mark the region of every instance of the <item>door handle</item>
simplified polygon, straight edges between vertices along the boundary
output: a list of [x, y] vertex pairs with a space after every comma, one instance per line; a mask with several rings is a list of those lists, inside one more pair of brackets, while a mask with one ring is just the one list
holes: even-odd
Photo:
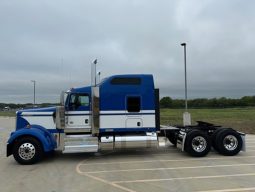
[[88, 124], [89, 120], [88, 122], [88, 119], [85, 119], [85, 124]]
[[138, 127], [142, 125], [141, 124], [140, 122], [137, 122], [137, 125]]

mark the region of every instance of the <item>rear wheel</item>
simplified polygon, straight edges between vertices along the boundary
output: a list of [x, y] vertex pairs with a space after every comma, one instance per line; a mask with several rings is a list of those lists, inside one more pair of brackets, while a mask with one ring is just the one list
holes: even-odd
[[15, 159], [18, 163], [26, 165], [33, 164], [37, 162], [42, 158], [43, 154], [43, 150], [40, 142], [36, 139], [32, 137], [27, 136], [19, 139], [16, 141], [15, 142], [13, 146], [13, 155]]
[[243, 144], [243, 142], [240, 134], [234, 130], [232, 129], [226, 129], [218, 133], [218, 135], [216, 139], [216, 143], [219, 153], [224, 154], [222, 155], [232, 156], [237, 154], [241, 151]]
[[201, 131], [197, 130], [192, 130], [187, 134], [185, 144], [185, 151], [191, 155], [191, 156], [198, 157], [202, 157], [208, 154], [211, 148], [211, 145], [209, 137], [207, 134]]
[[227, 128], [217, 128], [219, 129], [215, 130], [211, 137], [212, 145], [213, 148], [217, 151], [219, 151], [217, 144], [216, 139], [220, 133], [221, 132]]

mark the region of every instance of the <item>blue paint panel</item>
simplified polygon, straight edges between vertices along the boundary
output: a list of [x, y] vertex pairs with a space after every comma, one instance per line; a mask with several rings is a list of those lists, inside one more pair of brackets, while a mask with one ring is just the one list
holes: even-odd
[[[154, 110], [155, 108], [154, 87], [153, 76], [151, 75], [116, 75], [110, 77], [103, 82], [100, 86], [100, 110], [126, 110], [126, 98], [129, 96], [140, 96], [141, 98], [141, 110]], [[115, 85], [111, 84], [111, 80], [116, 77], [127, 78], [141, 78], [141, 84], [139, 85]]]
[[91, 87], [89, 86], [85, 86], [87, 87], [73, 88], [71, 89], [71, 93], [88, 93], [90, 96], [91, 92]]
[[[111, 110], [126, 110], [126, 98], [129, 96], [140, 96], [141, 98], [141, 110], [153, 110], [155, 109], [154, 86], [153, 77], [152, 75], [142, 74], [130, 74], [126, 75], [115, 75], [107, 78], [99, 84], [100, 90], [100, 110], [108, 111]], [[111, 80], [116, 77], [123, 78], [140, 78], [141, 80], [141, 84], [139, 85], [115, 85], [111, 84]], [[89, 85], [88, 87], [74, 88], [70, 90], [70, 93], [86, 93], [90, 95], [91, 97], [91, 88]], [[66, 109], [68, 109], [67, 104], [66, 102]], [[67, 98], [67, 103], [69, 99], [70, 98]]]
[[16, 126], [16, 130], [26, 127], [28, 125], [30, 125], [30, 123], [26, 120], [20, 116], [17, 117]]
[[23, 128], [11, 133], [11, 135], [8, 141], [9, 145], [10, 144], [17, 138], [21, 136], [29, 135], [34, 137], [36, 138], [42, 143], [44, 151], [47, 152], [54, 150], [56, 146], [56, 142], [55, 139], [51, 133], [44, 128], [38, 125], [30, 125], [33, 127], [29, 128]]
[[51, 133], [64, 133], [64, 130], [62, 129], [47, 129], [47, 131], [49, 131]]

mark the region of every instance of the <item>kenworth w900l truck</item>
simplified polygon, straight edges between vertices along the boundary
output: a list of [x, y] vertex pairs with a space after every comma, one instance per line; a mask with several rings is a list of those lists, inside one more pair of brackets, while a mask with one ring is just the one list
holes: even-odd
[[224, 155], [235, 155], [244, 150], [245, 142], [245, 135], [230, 128], [224, 128], [203, 122], [198, 122], [197, 125], [189, 126], [160, 126], [159, 97], [159, 89], [154, 89], [153, 75], [139, 74], [134, 75], [117, 75], [106, 78], [97, 85], [71, 89], [64, 93], [61, 98], [61, 106], [46, 108], [37, 108], [17, 111], [16, 116], [16, 130], [12, 132], [7, 144], [7, 156], [13, 155], [16, 161], [21, 164], [32, 164], [40, 160], [45, 153], [51, 152], [59, 150], [65, 153], [95, 152], [105, 150], [112, 150], [120, 148], [149, 147], [158, 147], [158, 137], [161, 136], [167, 137], [171, 143], [185, 151], [192, 156], [199, 157], [205, 156], [210, 151], [212, 147], [220, 153]]

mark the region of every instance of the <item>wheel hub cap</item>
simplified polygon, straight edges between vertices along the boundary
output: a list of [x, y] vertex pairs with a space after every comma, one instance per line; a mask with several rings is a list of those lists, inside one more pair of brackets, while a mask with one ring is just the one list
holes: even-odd
[[236, 149], [238, 145], [238, 141], [236, 137], [232, 135], [229, 135], [225, 137], [223, 141], [223, 143], [224, 147], [228, 150], [232, 150], [231, 151]]
[[33, 158], [35, 154], [35, 148], [33, 144], [29, 143], [23, 143], [19, 148], [18, 152], [20, 157], [25, 160], [29, 160]]
[[205, 139], [203, 138], [205, 137], [199, 136], [195, 137], [194, 137], [192, 141], [192, 146], [193, 150], [195, 150], [197, 152], [202, 152], [206, 149], [207, 143]]

